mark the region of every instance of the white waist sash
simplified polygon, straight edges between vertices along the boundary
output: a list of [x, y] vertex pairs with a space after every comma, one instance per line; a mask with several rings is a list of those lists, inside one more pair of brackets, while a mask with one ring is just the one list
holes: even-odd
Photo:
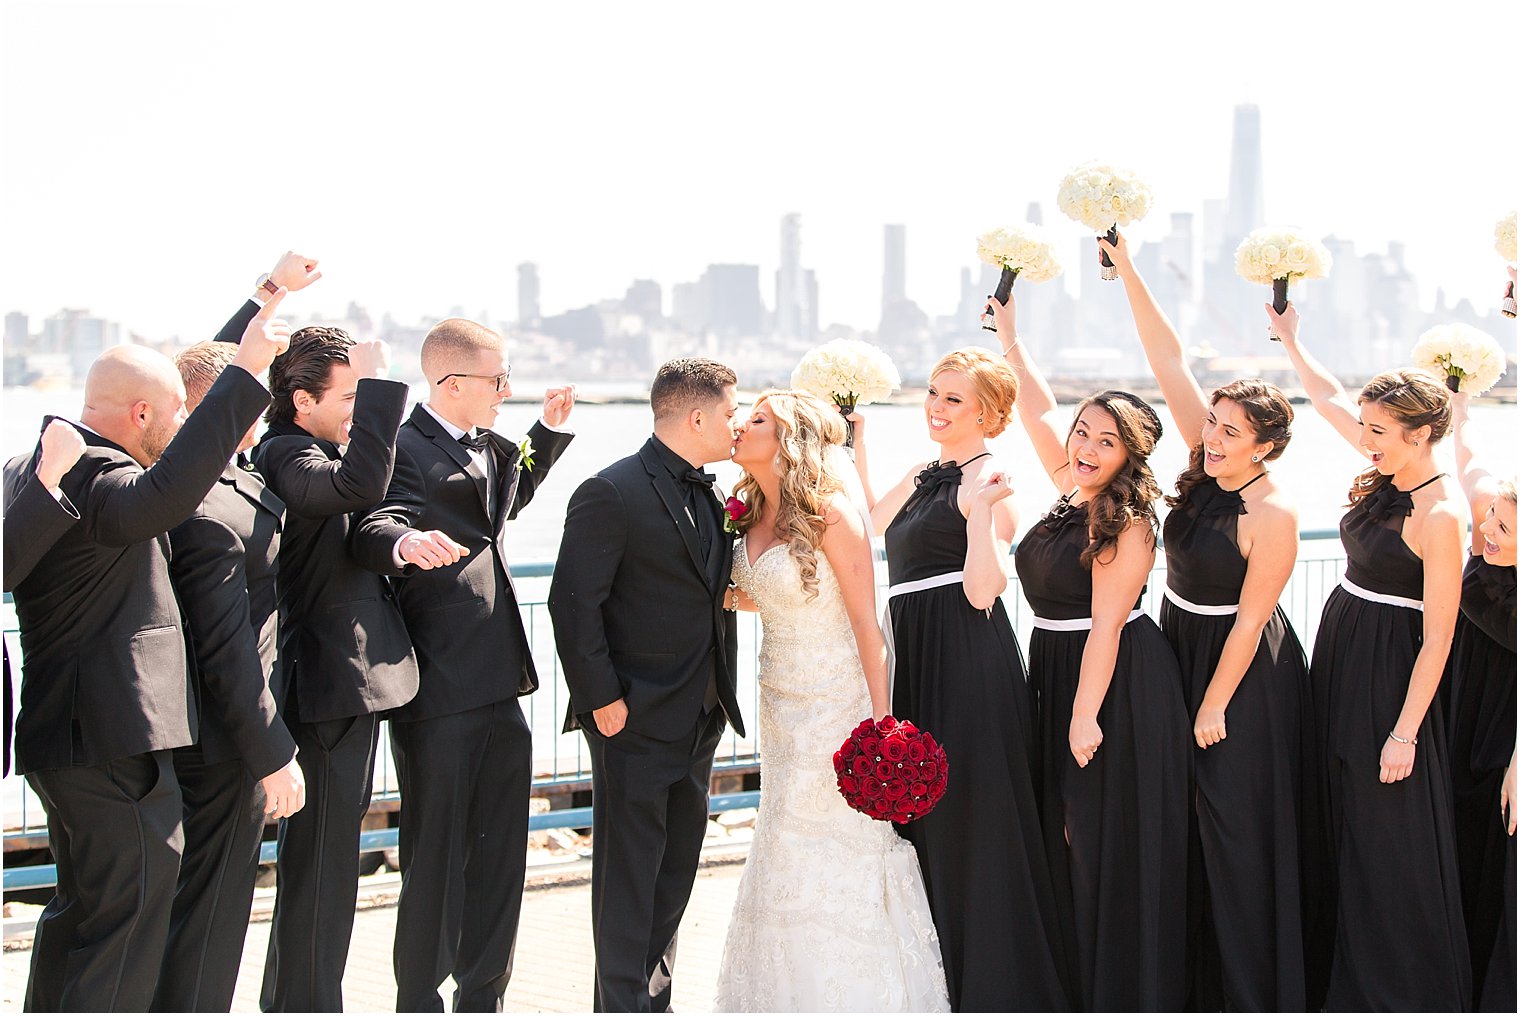
[[1384, 594], [1371, 591], [1357, 585], [1346, 577], [1342, 577], [1339, 585], [1349, 593], [1363, 599], [1373, 602], [1423, 611], [1423, 601], [1390, 594]]
[[1163, 596], [1178, 607], [1192, 613], [1209, 616], [1223, 616], [1236, 614], [1239, 608], [1239, 604], [1229, 605], [1206, 605], [1196, 604], [1179, 596], [1168, 586], [1163, 589]]
[[961, 583], [964, 579], [964, 570], [932, 576], [922, 579], [895, 584], [889, 587], [886, 597], [889, 601], [892, 597], [944, 586]]
[[[1093, 625], [1092, 617], [1069, 619], [1050, 619], [1034, 616], [1032, 620], [1033, 627], [1053, 631], [1077, 631], [1090, 630]], [[1143, 610], [1137, 608], [1132, 610], [1126, 619], [1125, 625], [1145, 615]]]

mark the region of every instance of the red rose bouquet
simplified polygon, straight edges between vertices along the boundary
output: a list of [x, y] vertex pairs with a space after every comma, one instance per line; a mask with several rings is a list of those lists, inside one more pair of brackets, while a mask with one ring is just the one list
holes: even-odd
[[886, 716], [880, 722], [867, 718], [853, 731], [833, 757], [839, 791], [851, 807], [874, 819], [903, 823], [929, 813], [944, 794], [948, 773], [948, 761], [945, 751], [928, 732], [920, 731], [913, 723]]

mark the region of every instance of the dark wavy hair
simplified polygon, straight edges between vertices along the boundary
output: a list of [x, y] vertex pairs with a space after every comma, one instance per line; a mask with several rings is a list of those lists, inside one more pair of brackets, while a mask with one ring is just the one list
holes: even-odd
[[323, 326], [307, 326], [295, 332], [286, 351], [275, 358], [269, 370], [270, 405], [265, 415], [266, 422], [295, 423], [294, 392], [304, 390], [319, 400], [331, 384], [332, 366], [336, 363], [347, 363], [349, 350], [354, 341], [342, 328]]
[[[1429, 424], [1431, 430], [1429, 440], [1432, 445], [1442, 439], [1450, 430], [1452, 414], [1449, 389], [1442, 383], [1419, 371], [1400, 369], [1376, 375], [1364, 386], [1358, 398], [1358, 405], [1376, 403], [1397, 420], [1407, 436], [1408, 432]], [[1348, 508], [1386, 483], [1392, 483], [1391, 477], [1383, 474], [1373, 466], [1355, 476], [1348, 494]]]
[[[1240, 407], [1250, 421], [1257, 443], [1272, 441], [1273, 447], [1264, 458], [1268, 463], [1280, 457], [1291, 440], [1294, 415], [1292, 405], [1279, 387], [1258, 378], [1247, 378], [1234, 380], [1214, 391], [1210, 398], [1210, 408], [1222, 400], [1231, 401]], [[1178, 476], [1176, 494], [1166, 497], [1168, 507], [1175, 508], [1184, 503], [1193, 489], [1208, 479], [1204, 464], [1204, 451], [1201, 437], [1194, 437], [1187, 466]]]
[[1162, 493], [1147, 460], [1162, 436], [1163, 428], [1159, 417], [1147, 403], [1134, 394], [1120, 390], [1106, 390], [1087, 398], [1078, 406], [1068, 438], [1085, 410], [1091, 406], [1101, 409], [1113, 418], [1128, 459], [1105, 488], [1088, 502], [1090, 543], [1080, 557], [1082, 565], [1090, 569], [1094, 561], [1116, 548], [1119, 536], [1133, 524], [1143, 521], [1148, 526], [1150, 538], [1154, 542], [1157, 530], [1155, 503]]

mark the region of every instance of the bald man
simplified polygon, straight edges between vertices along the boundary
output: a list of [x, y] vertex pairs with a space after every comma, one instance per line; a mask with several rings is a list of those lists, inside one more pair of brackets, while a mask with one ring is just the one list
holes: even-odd
[[[139, 346], [118, 346], [101, 353], [88, 374], [80, 429], [88, 447], [58, 486], [80, 517], [13, 589], [24, 659], [15, 762], [47, 809], [50, 844], [59, 869], [55, 895], [38, 921], [25, 1003], [27, 1010], [145, 1011], [152, 1001], [168, 928], [181, 847], [181, 798], [169, 755], [196, 739], [196, 710], [189, 684], [182, 618], [169, 580], [167, 531], [194, 512], [270, 398], [259, 378], [288, 341], [288, 327], [273, 318], [277, 297], [250, 323], [236, 358], [187, 421], [183, 383], [169, 359]], [[6, 494], [14, 498], [33, 473], [38, 452], [11, 460], [3, 470]]]

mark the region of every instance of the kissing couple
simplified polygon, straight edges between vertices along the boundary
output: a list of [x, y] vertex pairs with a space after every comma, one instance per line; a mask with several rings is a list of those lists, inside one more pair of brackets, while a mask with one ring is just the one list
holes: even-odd
[[[677, 932], [692, 889], [705, 834], [712, 759], [726, 723], [745, 733], [737, 702], [737, 609], [759, 609], [763, 625], [759, 674], [762, 801], [724, 952], [714, 1008], [721, 1011], [947, 1011], [948, 1001], [939, 947], [916, 854], [891, 827], [850, 809], [836, 789], [831, 756], [861, 719], [888, 713], [887, 655], [875, 608], [874, 558], [865, 508], [850, 496], [854, 472], [844, 448], [847, 426], [834, 405], [792, 389], [764, 391], [741, 422], [734, 371], [715, 360], [686, 357], [662, 365], [650, 390], [655, 433], [638, 451], [585, 480], [571, 499], [548, 603], [571, 700], [565, 730], [582, 729], [593, 765], [593, 923], [596, 1011], [649, 1012], [670, 1009]], [[746, 507], [731, 528], [705, 465], [731, 458], [745, 471], [735, 491]]]

